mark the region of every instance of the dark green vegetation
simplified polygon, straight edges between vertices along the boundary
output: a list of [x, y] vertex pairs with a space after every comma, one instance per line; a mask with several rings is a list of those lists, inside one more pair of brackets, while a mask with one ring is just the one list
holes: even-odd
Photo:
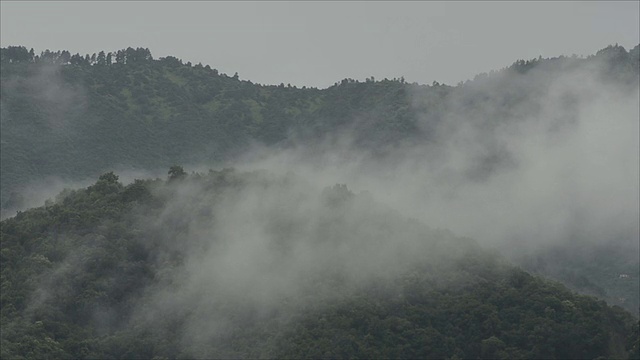
[[[417, 146], [436, 159], [449, 148], [447, 130], [469, 126], [481, 146], [471, 146], [471, 165], [464, 173], [463, 184], [479, 184], [519, 164], [500, 135], [504, 125], [553, 117], [552, 135], [570, 133], [583, 108], [600, 90], [613, 98], [638, 92], [640, 46], [629, 51], [612, 45], [587, 58], [565, 57], [519, 61], [504, 69], [455, 86], [410, 84], [401, 79], [356, 81], [348, 78], [327, 89], [259, 85], [223, 74], [208, 66], [185, 64], [174, 56], [155, 60], [147, 48], [82, 56], [63, 51], [35, 54], [20, 46], [1, 50], [0, 132], [1, 208], [12, 214], [30, 204], [23, 197], [36, 188], [31, 184], [51, 175], [66, 180], [100, 179], [86, 189], [66, 190], [51, 201], [1, 222], [2, 358], [101, 358], [206, 357], [545, 358], [638, 357], [638, 321], [614, 303], [637, 316], [639, 300], [637, 240], [632, 229], [618, 229], [619, 244], [578, 229], [552, 246], [517, 259], [523, 269], [561, 281], [571, 289], [600, 298], [578, 295], [561, 285], [529, 274], [475, 243], [406, 219], [362, 194], [355, 195], [342, 185], [321, 191], [293, 176], [215, 171], [205, 174], [188, 174], [179, 166], [170, 167], [168, 180], [139, 180], [124, 186], [111, 171], [166, 169], [173, 164], [229, 164], [252, 147], [287, 149], [302, 144], [313, 152], [317, 144], [345, 141], [371, 158], [396, 160]], [[597, 114], [613, 128], [616, 114]], [[395, 172], [390, 165], [384, 175]]]
[[[64, 192], [44, 206], [26, 211], [1, 222], [2, 358], [100, 358], [265, 357], [290, 358], [312, 357], [405, 358], [638, 358], [638, 321], [629, 314], [592, 297], [574, 294], [559, 284], [532, 276], [472, 242], [404, 218], [376, 203], [368, 194], [354, 194], [341, 184], [318, 192], [291, 174], [283, 177], [263, 172], [240, 173], [230, 169], [189, 175], [180, 167], [171, 167], [168, 180], [138, 180], [124, 187], [113, 173], [104, 174], [88, 188]], [[259, 241], [253, 241], [251, 228], [260, 229]]]
[[638, 260], [639, 255], [637, 248], [627, 242], [619, 242], [616, 247], [609, 244], [576, 247], [566, 244], [546, 249], [528, 257], [522, 256], [515, 260], [519, 264], [528, 271], [538, 273], [566, 284], [574, 290], [604, 299], [610, 304], [621, 306], [637, 316], [640, 308], [640, 284], [638, 280], [639, 269]]
[[[42, 204], [24, 198], [40, 189], [32, 183], [52, 176], [66, 180], [92, 179], [109, 170], [165, 169], [172, 164], [206, 164], [215, 168], [256, 143], [283, 148], [346, 133], [356, 146], [381, 157], [404, 145], [438, 143], [437, 127], [444, 122], [453, 123], [460, 118], [473, 119], [474, 126], [489, 135], [500, 124], [541, 115], [536, 97], [548, 92], [553, 79], [577, 69], [585, 72], [577, 77], [578, 86], [586, 73], [595, 75], [603, 83], [633, 90], [638, 84], [640, 46], [628, 51], [618, 46], [610, 46], [587, 58], [564, 57], [518, 61], [502, 71], [479, 75], [473, 80], [454, 87], [436, 84], [429, 86], [406, 83], [403, 79], [358, 81], [347, 78], [327, 89], [299, 88], [288, 86], [264, 86], [223, 74], [208, 66], [185, 64], [174, 56], [154, 60], [148, 49], [139, 48], [82, 56], [64, 51], [46, 51], [39, 55], [22, 47], [1, 48], [0, 131], [0, 210], [10, 216], [18, 209]], [[638, 294], [638, 264], [636, 248], [617, 254], [563, 245], [550, 251], [571, 259], [572, 268], [547, 266], [546, 254], [540, 254], [537, 260], [523, 259], [526, 268], [560, 280], [573, 287], [620, 305], [637, 315], [640, 298]], [[477, 154], [477, 158], [468, 175], [473, 181], [481, 181], [509, 158], [497, 139]], [[560, 120], [570, 122], [574, 114], [572, 93], [561, 98], [564, 106], [555, 113]], [[619, 274], [631, 274], [625, 281]]]
[[172, 56], [153, 61], [147, 49], [129, 49], [113, 56], [113, 62], [72, 61], [62, 54], [44, 55], [32, 61], [13, 55], [13, 63], [7, 49], [3, 49], [1, 102], [2, 126], [2, 206], [7, 209], [20, 202], [19, 195], [10, 195], [29, 182], [53, 175], [67, 179], [82, 179], [96, 176], [117, 166], [142, 169], [165, 168], [174, 163], [219, 162], [246, 148], [253, 140], [269, 145], [285, 142], [294, 133], [302, 133], [308, 137], [341, 131], [355, 119], [367, 117], [360, 139], [381, 144], [415, 132], [415, 118], [409, 115], [410, 98], [406, 95], [411, 85], [395, 80], [360, 83], [345, 80], [340, 85], [324, 90], [295, 88], [288, 86], [263, 86], [222, 74], [208, 66], [185, 64]]
[[[548, 85], [554, 78], [573, 69], [584, 68], [608, 82], [637, 88], [639, 46], [630, 51], [618, 46], [611, 46], [588, 58], [565, 57], [520, 61], [496, 73], [478, 75], [475, 80], [453, 87], [434, 83], [431, 87], [405, 82], [403, 78], [359, 81], [347, 78], [326, 89], [260, 85], [218, 72], [208, 66], [185, 64], [174, 56], [154, 60], [148, 49], [138, 48], [83, 56], [65, 51], [46, 51], [38, 56], [23, 47], [2, 48], [0, 104], [1, 207], [6, 210], [23, 208], [21, 193], [31, 183], [53, 175], [66, 180], [92, 179], [117, 167], [124, 169], [164, 169], [173, 164], [207, 164], [215, 166], [246, 150], [253, 143], [284, 147], [293, 143], [348, 133], [356, 145], [380, 155], [400, 145], [433, 141], [434, 130], [447, 115], [472, 119], [477, 126], [490, 129], [501, 123], [536, 114], [538, 104], [527, 105], [528, 101], [549, 90]], [[488, 153], [481, 164], [496, 157], [495, 153]], [[606, 65], [593, 70], [588, 67], [602, 63]]]

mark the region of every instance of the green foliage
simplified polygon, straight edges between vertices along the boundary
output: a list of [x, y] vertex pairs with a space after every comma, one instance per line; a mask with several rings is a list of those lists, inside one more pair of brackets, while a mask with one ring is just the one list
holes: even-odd
[[[422, 86], [406, 83], [403, 78], [359, 81], [347, 78], [326, 89], [266, 86], [223, 74], [208, 66], [186, 64], [171, 55], [155, 60], [148, 49], [131, 47], [107, 53], [73, 55], [67, 50], [42, 52], [39, 56], [21, 46], [2, 48], [0, 160], [3, 166], [0, 176], [1, 208], [6, 209], [21, 208], [11, 193], [23, 191], [30, 182], [51, 176], [67, 179], [82, 179], [93, 177], [117, 166], [128, 166], [145, 169], [165, 168], [168, 164], [205, 162], [211, 164], [224, 161], [247, 148], [251, 142], [282, 146], [296, 140], [311, 140], [346, 131], [353, 135], [355, 144], [379, 154], [396, 145], [427, 141], [447, 110], [447, 100], [453, 95], [467, 99], [470, 105], [486, 102], [486, 95], [476, 90], [487, 84], [504, 81], [500, 72], [454, 87], [444, 85]], [[540, 69], [552, 75], [582, 63], [605, 60], [610, 66], [602, 76], [607, 79], [637, 85], [638, 63], [637, 47], [629, 52], [620, 47], [610, 47], [589, 58], [563, 58], [520, 61], [502, 72], [515, 72], [523, 76], [532, 69]], [[497, 100], [506, 113], [487, 114], [488, 119], [508, 119], [508, 111], [531, 94], [507, 91]], [[510, 89], [506, 82], [501, 88]]]
[[633, 236], [629, 236], [630, 242], [618, 241], [614, 247], [609, 244], [598, 244], [576, 248], [570, 244], [560, 244], [521, 258], [517, 259], [527, 270], [562, 282], [574, 290], [604, 299], [610, 304], [620, 306], [637, 316], [640, 306], [638, 294], [640, 290], [640, 284], [637, 277], [640, 272], [638, 257], [638, 244], [634, 243]]
[[175, 165], [175, 166], [170, 167], [169, 172], [168, 170], [169, 180], [175, 180], [183, 178], [187, 175], [183, 168], [180, 166]]
[[[546, 72], [549, 78], [579, 64], [604, 63], [603, 80], [638, 87], [639, 46], [629, 51], [613, 45], [588, 58], [537, 59], [515, 62], [511, 67], [456, 86], [407, 84], [404, 79], [359, 81], [347, 78], [326, 89], [259, 85], [220, 73], [208, 66], [185, 64], [175, 56], [154, 59], [148, 49], [130, 48], [90, 55], [47, 50], [38, 55], [20, 46], [1, 49], [0, 130], [1, 208], [21, 208], [21, 193], [32, 181], [52, 175], [74, 180], [102, 174], [91, 187], [65, 191], [45, 206], [24, 211], [0, 223], [0, 301], [2, 330], [0, 358], [236, 358], [240, 357], [493, 358], [639, 358], [638, 323], [628, 313], [590, 297], [575, 295], [560, 285], [540, 279], [506, 264], [498, 257], [452, 236], [439, 235], [449, 241], [430, 243], [425, 258], [441, 253], [438, 264], [405, 270], [371, 287], [346, 290], [339, 279], [328, 277], [313, 279], [302, 297], [317, 306], [293, 309], [291, 322], [269, 314], [254, 319], [242, 304], [225, 304], [233, 319], [249, 319], [230, 326], [223, 340], [185, 348], [180, 342], [186, 320], [169, 318], [152, 330], [132, 313], [151, 287], [176, 276], [183, 260], [184, 236], [193, 221], [206, 221], [211, 215], [207, 206], [147, 229], [135, 222], [141, 215], [159, 217], [179, 185], [202, 187], [216, 204], [231, 189], [239, 189], [257, 178], [268, 184], [273, 180], [254, 173], [238, 173], [231, 169], [187, 176], [182, 167], [173, 165], [168, 173], [170, 181], [137, 180], [125, 187], [110, 169], [118, 165], [149, 169], [182, 163], [226, 161], [255, 141], [272, 146], [285, 146], [290, 141], [310, 141], [346, 131], [354, 135], [354, 144], [382, 155], [389, 147], [427, 141], [446, 114], [452, 94], [461, 99], [462, 115], [471, 115], [486, 102], [504, 105], [478, 119], [489, 125], [516, 116], [512, 111], [532, 94], [513, 90], [502, 75]], [[637, 311], [637, 282], [615, 277], [622, 273], [636, 274], [637, 263], [613, 252], [610, 257], [625, 259], [611, 264], [589, 253], [550, 255], [526, 268], [568, 283], [572, 287]], [[348, 190], [345, 185], [336, 185], [319, 194], [332, 215], [319, 222], [338, 246], [342, 219], [353, 204], [367, 199]], [[366, 222], [368, 228], [391, 220], [395, 229], [411, 226], [405, 220], [386, 215]], [[505, 91], [488, 94], [481, 92], [487, 83]], [[566, 265], [561, 271], [547, 264], [554, 262]], [[286, 250], [286, 238], [276, 244]], [[169, 254], [160, 263], [158, 253]], [[277, 229], [287, 229], [288, 224], [278, 224]], [[185, 319], [194, 314], [185, 309]], [[160, 241], [169, 236], [174, 242]]]
[[[0, 222], [2, 358], [260, 358], [581, 358], [638, 356], [638, 322], [620, 308], [612, 308], [597, 299], [572, 293], [561, 285], [532, 276], [467, 240], [432, 231], [392, 213], [376, 210], [376, 205], [363, 195], [355, 195], [343, 184], [328, 188], [321, 194], [331, 216], [319, 220], [328, 235], [339, 232], [344, 220], [360, 203], [371, 212], [357, 219], [363, 234], [383, 222], [392, 235], [401, 229], [425, 238], [423, 247], [414, 248], [425, 261], [400, 268], [404, 270], [354, 288], [337, 275], [323, 274], [309, 278], [295, 302], [284, 297], [280, 308], [289, 314], [286, 318], [274, 311], [260, 315], [242, 302], [220, 303], [223, 313], [233, 319], [221, 337], [187, 346], [183, 342], [186, 321], [195, 309], [175, 309], [182, 316], [156, 319], [152, 328], [133, 313], [137, 305], [147, 303], [148, 290], [177, 275], [187, 245], [183, 231], [196, 221], [211, 221], [207, 209], [249, 185], [289, 187], [289, 179], [258, 172], [241, 173], [228, 169], [185, 177], [183, 181], [138, 180], [124, 187], [113, 172], [102, 174], [96, 183], [84, 189], [65, 191], [47, 206], [32, 209]], [[194, 200], [182, 199], [192, 207], [175, 212], [175, 217], [141, 229], [140, 215], [158, 219], [177, 193], [181, 186], [201, 189], [194, 196], [207, 199], [199, 208]], [[184, 169], [174, 165], [174, 173], [184, 174]], [[174, 254], [159, 262], [158, 254]], [[172, 242], [159, 241], [164, 236]]]

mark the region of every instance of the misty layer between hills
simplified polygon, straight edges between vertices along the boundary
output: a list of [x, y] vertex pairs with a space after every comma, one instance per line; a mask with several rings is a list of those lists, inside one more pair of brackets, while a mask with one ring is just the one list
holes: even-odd
[[415, 267], [433, 267], [439, 274], [452, 265], [462, 254], [476, 247], [471, 241], [463, 241], [444, 231], [433, 231], [416, 221], [403, 219], [397, 213], [378, 204], [367, 194], [355, 195], [344, 186], [338, 185], [320, 192], [317, 188], [293, 175], [277, 178], [258, 174], [255, 180], [221, 192], [212, 192], [196, 182], [185, 181], [160, 196], [167, 196], [164, 207], [138, 217], [143, 233], [150, 234], [147, 241], [161, 251], [155, 254], [159, 267], [167, 278], [161, 276], [141, 303], [138, 315], [153, 324], [173, 316], [175, 321], [186, 321], [185, 341], [204, 342], [225, 335], [249, 321], [258, 321], [274, 317], [280, 322], [286, 322], [306, 311], [330, 304], [378, 284], [389, 282]]
[[[379, 201], [407, 216], [499, 248], [504, 253], [517, 257], [560, 244], [603, 245], [612, 244], [623, 249], [622, 254], [637, 254], [639, 231], [639, 122], [638, 47], [629, 52], [617, 47], [610, 47], [587, 59], [561, 58], [516, 63], [511, 67], [454, 87], [439, 85], [424, 87], [401, 83], [390, 83], [386, 97], [397, 99], [389, 103], [383, 99], [342, 124], [329, 108], [320, 116], [280, 131], [288, 137], [279, 145], [262, 145], [239, 136], [236, 142], [250, 146], [241, 155], [223, 162], [200, 160], [180, 163], [187, 168], [201, 171], [222, 166], [232, 166], [239, 169], [266, 169], [284, 173], [291, 171], [319, 187], [340, 183], [346, 184], [355, 191], [367, 191]], [[63, 81], [59, 68], [52, 65], [34, 71], [23, 83], [12, 77], [3, 82], [3, 91], [26, 91], [35, 94], [35, 103], [47, 109], [55, 105], [46, 120], [45, 128], [66, 138], [77, 136], [84, 139], [87, 127], [102, 125], [95, 118], [83, 119], [90, 101], [80, 85]], [[66, 186], [87, 186], [92, 179], [71, 183], [51, 177], [50, 186], [31, 182], [24, 196], [29, 204], [37, 206]], [[127, 164], [114, 163], [113, 167], [124, 181], [163, 174], [167, 168], [130, 171]], [[360, 83], [345, 80], [341, 85], [325, 92], [344, 90], [344, 96], [379, 84], [374, 82]], [[3, 133], [14, 126], [8, 102], [3, 98]], [[321, 100], [342, 107], [338, 93]], [[637, 272], [637, 261], [624, 258], [620, 262], [631, 262], [630, 272]], [[192, 149], [188, 159], [197, 158], [198, 150]], [[416, 120], [403, 123], [387, 117]], [[317, 136], [308, 135], [321, 128], [327, 128]], [[3, 136], [3, 144], [14, 141]], [[104, 149], [105, 156], [115, 151]], [[75, 169], [82, 164], [68, 164]]]
[[[452, 88], [407, 87], [411, 106], [405, 110], [416, 116], [415, 135], [388, 143], [372, 141], [361, 133], [372, 134], [367, 126], [378, 120], [372, 112], [317, 138], [308, 138], [302, 130], [291, 130], [284, 145], [276, 147], [253, 143], [250, 149], [224, 164], [243, 171], [266, 170], [237, 178], [229, 171], [207, 176], [194, 174], [154, 188], [152, 196], [160, 200], [125, 213], [133, 238], [139, 239], [156, 272], [150, 285], [143, 288], [128, 304], [127, 319], [116, 319], [108, 306], [90, 309], [91, 321], [106, 334], [132, 323], [148, 331], [176, 332], [182, 347], [204, 357], [212, 348], [233, 356], [227, 334], [263, 318], [269, 325], [294, 323], [298, 316], [348, 297], [379, 291], [386, 297], [397, 296], [393, 282], [418, 268], [429, 289], [465, 287], [484, 278], [458, 266], [472, 254], [486, 254], [474, 241], [457, 238], [443, 228], [514, 257], [562, 244], [578, 247], [610, 245], [624, 249], [625, 258], [616, 259], [638, 274], [639, 165], [638, 161], [640, 110], [637, 67], [610, 75], [611, 59], [544, 61], [527, 71], [502, 71]], [[39, 285], [36, 295], [27, 309], [35, 313], [67, 289], [54, 286], [71, 273], [101, 256], [90, 249], [71, 253]], [[181, 164], [188, 170], [205, 171], [213, 165], [204, 161]], [[494, 281], [508, 266], [497, 259]], [[122, 170], [122, 178], [139, 177]], [[252, 328], [264, 337], [267, 329]], [[94, 237], [92, 241], [102, 243], [106, 238]]]
[[[613, 354], [624, 357], [633, 347], [630, 315], [592, 298], [572, 294], [560, 285], [530, 276], [470, 239], [458, 238], [448, 231], [434, 230], [375, 201], [369, 193], [354, 194], [344, 185], [320, 188], [294, 174], [280, 175], [265, 171], [241, 172], [228, 169], [205, 174], [173, 172], [168, 182], [148, 179], [123, 186], [111, 172], [86, 189], [66, 192], [47, 205], [2, 222], [3, 255], [29, 253], [18, 265], [9, 257], [3, 268], [14, 266], [14, 273], [2, 272], [6, 279], [17, 279], [31, 272], [25, 285], [17, 287], [13, 281], [2, 283], [18, 308], [5, 311], [13, 319], [4, 326], [8, 355], [22, 346], [15, 339], [29, 339], [44, 329], [55, 334], [47, 353], [126, 357], [304, 357], [329, 356], [406, 357], [481, 356], [488, 357], [580, 357], [584, 354]], [[523, 329], [544, 323], [544, 334], [556, 334], [562, 327], [564, 339], [584, 336], [580, 342], [560, 340], [556, 346], [542, 347], [541, 337], [526, 337]], [[33, 237], [19, 242], [36, 223]], [[478, 323], [469, 326], [469, 315]], [[496, 342], [498, 347], [481, 345]]]
[[[603, 64], [597, 63], [567, 69], [559, 74], [536, 68], [523, 75], [503, 74], [473, 82], [447, 98], [435, 122], [429, 100], [414, 95], [415, 110], [425, 109], [424, 125], [428, 130], [424, 141], [404, 143], [387, 149], [362, 150], [353, 144], [357, 134], [345, 132], [319, 143], [300, 142], [296, 148], [279, 151], [259, 148], [234, 165], [241, 168], [258, 168], [294, 171], [319, 184], [346, 183], [353, 189], [370, 191], [378, 199], [405, 214], [425, 221], [432, 226], [453, 229], [458, 233], [498, 246], [527, 247], [572, 239], [583, 241], [607, 241], [624, 237], [628, 243], [638, 243], [638, 186], [639, 112], [637, 75], [623, 84], [602, 80]], [[514, 96], [522, 96], [517, 100], [508, 100]]]

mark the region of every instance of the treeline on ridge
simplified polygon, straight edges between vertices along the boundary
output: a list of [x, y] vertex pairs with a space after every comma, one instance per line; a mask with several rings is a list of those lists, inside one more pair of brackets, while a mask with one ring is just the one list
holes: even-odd
[[[200, 294], [208, 299], [193, 303], [180, 300], [189, 297], [189, 286], [180, 284], [190, 256], [189, 227], [222, 215], [212, 209], [253, 186], [266, 191], [295, 188], [296, 175], [282, 176], [265, 172], [240, 172], [233, 169], [187, 174], [180, 166], [171, 167], [167, 180], [138, 180], [124, 186], [113, 172], [104, 174], [90, 187], [65, 191], [44, 206], [25, 211], [0, 223], [1, 257], [2, 358], [261, 358], [502, 358], [639, 358], [638, 321], [624, 311], [594, 298], [569, 292], [564, 286], [531, 275], [511, 265], [494, 252], [482, 249], [471, 240], [455, 238], [448, 232], [436, 231], [383, 210], [363, 194], [355, 194], [343, 185], [332, 186], [317, 194], [285, 192], [287, 199], [272, 199], [277, 203], [306, 196], [319, 196], [321, 214], [328, 214], [315, 241], [335, 241], [335, 247], [353, 240], [333, 235], [332, 229], [344, 228], [346, 235], [370, 237], [372, 228], [381, 224], [394, 234], [408, 233], [418, 235], [416, 257], [421, 259], [388, 276], [382, 271], [371, 281], [354, 288], [341, 272], [317, 273], [303, 279], [304, 286], [292, 294], [276, 295], [274, 303], [260, 312], [261, 304], [217, 296], [222, 290]], [[278, 247], [278, 241], [306, 241], [295, 237], [295, 229], [308, 227], [308, 223], [291, 222], [286, 209], [282, 217], [272, 216], [267, 225], [278, 233], [270, 247], [276, 264], [290, 257], [290, 246]], [[198, 328], [203, 341], [188, 342], [191, 321], [209, 318], [213, 328], [216, 320], [232, 319], [221, 334]], [[184, 296], [161, 301], [176, 302], [159, 316], [150, 320], [136, 313], [150, 308], [171, 290], [157, 291], [174, 287]], [[189, 189], [196, 187], [198, 200], [189, 198]], [[163, 218], [163, 222], [147, 222], [139, 220]], [[210, 237], [202, 244], [223, 240]], [[220, 212], [234, 211], [222, 205]], [[364, 216], [360, 207], [371, 210]], [[169, 211], [175, 205], [179, 211]]]

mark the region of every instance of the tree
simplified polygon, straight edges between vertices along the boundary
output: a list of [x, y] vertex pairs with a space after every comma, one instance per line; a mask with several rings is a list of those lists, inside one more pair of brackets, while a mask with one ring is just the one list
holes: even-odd
[[84, 61], [83, 57], [78, 53], [74, 54], [76, 55], [71, 56], [70, 61], [71, 64], [74, 65], [82, 65], [82, 64]]
[[66, 50], [65, 50], [61, 52], [60, 61], [63, 64], [67, 64], [70, 62], [71, 56], [70, 52]]
[[168, 172], [169, 178], [170, 181], [179, 179], [183, 178], [187, 175], [182, 166], [174, 165], [175, 166], [171, 166]]
[[116, 53], [116, 63], [119, 64], [125, 64], [126, 60], [126, 56], [125, 51], [121, 50], [118, 50]]
[[0, 49], [0, 59], [4, 62], [27, 62], [32, 61], [33, 57], [32, 53], [23, 46], [8, 46], [10, 47]]
[[108, 183], [117, 183], [119, 178], [117, 175], [112, 172], [108, 172], [108, 173], [103, 174], [99, 177], [99, 181], [104, 181]]
[[489, 338], [481, 341], [481, 353], [483, 358], [499, 358], [504, 359], [508, 358], [504, 352], [502, 351], [506, 346], [504, 342], [495, 336], [492, 336]]
[[97, 60], [97, 65], [106, 65], [106, 56], [104, 51], [100, 51], [97, 56], [96, 62]]
[[118, 181], [119, 177], [112, 172], [109, 172], [101, 175], [96, 183], [88, 188], [89, 192], [97, 192], [102, 194], [115, 193], [119, 191], [123, 187]]

